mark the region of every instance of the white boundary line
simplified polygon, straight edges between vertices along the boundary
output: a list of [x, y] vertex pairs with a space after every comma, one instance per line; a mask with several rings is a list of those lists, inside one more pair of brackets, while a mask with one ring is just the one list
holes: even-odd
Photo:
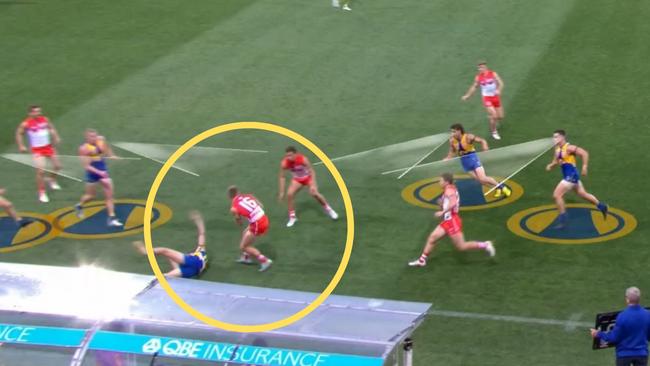
[[[105, 159], [120, 160], [142, 160], [141, 158], [137, 157], [119, 157], [115, 156], [117, 157], [104, 157]], [[57, 154], [56, 156], [58, 157], [69, 158], [77, 158], [80, 156], [74, 155], [61, 155]]]
[[447, 141], [443, 141], [432, 150], [421, 158], [414, 164], [401, 174], [397, 179], [399, 180], [414, 168], [417, 166], [425, 159], [442, 146], [447, 143], [449, 142]]
[[540, 157], [548, 152], [554, 145], [549, 146], [549, 147], [529, 161], [510, 175], [500, 182], [499, 183], [498, 185], [493, 187], [483, 194], [486, 196], [492, 192], [499, 186], [507, 181], [513, 177]]
[[[41, 169], [44, 171], [50, 173], [70, 179], [78, 182], [82, 182], [84, 181], [80, 179], [63, 173], [44, 168]], [[36, 169], [34, 165], [14, 159], [10, 158], [6, 156], [8, 154], [3, 154], [2, 157], [8, 160], [21, 164], [29, 166]]]
[[[130, 152], [136, 154], [163, 165], [166, 163], [162, 161], [151, 157], [150, 157], [138, 152], [130, 150], [130, 149], [122, 147], [116, 144], [112, 144], [118, 147], [119, 148]], [[200, 175], [191, 171], [187, 170], [183, 168], [173, 165], [170, 167], [181, 171], [188, 174], [198, 177], [200, 177]]]
[[[270, 151], [262, 150], [247, 149], [231, 148], [216, 147], [198, 146], [194, 146], [189, 150], [194, 149], [198, 149], [219, 150], [223, 150], [243, 152], [256, 153], [267, 153]], [[166, 144], [144, 143], [139, 143], [140, 144], [147, 145], [170, 146], [179, 148], [181, 145]], [[131, 143], [137, 143], [139, 142], [128, 142]]]
[[454, 318], [488, 320], [495, 321], [519, 323], [530, 324], [548, 325], [563, 326], [565, 331], [572, 331], [578, 328], [583, 328], [594, 327], [593, 323], [577, 321], [581, 314], [573, 314], [567, 320], [551, 319], [527, 317], [507, 315], [502, 315], [453, 311], [439, 310], [433, 310], [433, 309], [428, 312], [429, 315], [434, 316]]

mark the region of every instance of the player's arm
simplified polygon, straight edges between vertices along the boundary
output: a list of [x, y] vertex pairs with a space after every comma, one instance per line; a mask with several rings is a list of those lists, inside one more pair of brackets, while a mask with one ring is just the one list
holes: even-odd
[[21, 123], [16, 130], [15, 137], [16, 142], [18, 146], [20, 152], [26, 152], [27, 150], [24, 144], [23, 137], [25, 130], [24, 125], [25, 124]]
[[505, 85], [503, 81], [500, 77], [495, 71], [494, 73], [495, 79], [496, 79], [498, 83], [497, 87], [498, 89], [498, 93], [500, 96]]
[[195, 224], [197, 228], [197, 245], [200, 247], [205, 247], [205, 226], [204, 221], [201, 215], [198, 211], [195, 210], [190, 212], [190, 218]]
[[478, 82], [476, 79], [471, 85], [467, 91], [462, 97], [461, 99], [464, 101], [468, 99], [473, 95], [476, 90], [478, 86]]
[[282, 162], [280, 166], [280, 168], [278, 178], [279, 185], [278, 200], [280, 201], [284, 198], [286, 182], [285, 171], [284, 163]]
[[6, 193], [6, 189], [5, 188], [1, 188], [0, 186], [0, 196], [4, 195]]
[[83, 168], [87, 171], [98, 175], [102, 177], [107, 177], [107, 173], [96, 168], [91, 165], [92, 158], [91, 160], [91, 158], [88, 154], [85, 148], [83, 146], [79, 148], [78, 153]]
[[448, 160], [453, 158], [456, 152], [451, 138], [449, 141], [449, 150], [447, 156], [442, 160]]
[[101, 142], [102, 146], [102, 150], [104, 151], [106, 157], [112, 158], [116, 158], [116, 156], [113, 151], [111, 146], [108, 142], [105, 137], [101, 136], [97, 137]]
[[554, 152], [553, 157], [551, 163], [547, 164], [546, 169], [546, 171], [550, 171], [551, 170], [556, 166], [558, 165], [558, 160]]
[[488, 145], [487, 140], [484, 139], [478, 136], [470, 134], [468, 134], [468, 139], [470, 142], [476, 142], [481, 144], [483, 152], [489, 150], [489, 146]]
[[51, 135], [53, 139], [53, 143], [56, 145], [58, 145], [59, 144], [61, 140], [59, 135], [56, 129], [52, 123], [48, 120], [48, 128]]
[[231, 206], [230, 211], [234, 218], [236, 224], [237, 223], [240, 227], [242, 224], [242, 220], [241, 216], [237, 211], [237, 210], [232, 207]]
[[445, 198], [447, 199], [442, 201], [445, 202], [442, 207], [442, 210], [436, 212], [435, 216], [437, 217], [441, 217], [445, 215], [447, 213], [454, 209], [457, 204], [457, 199], [456, 195], [447, 195], [445, 192]]
[[584, 149], [577, 146], [571, 145], [567, 147], [568, 152], [569, 151], [573, 148], [573, 153], [581, 158], [582, 162], [582, 168], [581, 175], [586, 176], [588, 173], [589, 153]]

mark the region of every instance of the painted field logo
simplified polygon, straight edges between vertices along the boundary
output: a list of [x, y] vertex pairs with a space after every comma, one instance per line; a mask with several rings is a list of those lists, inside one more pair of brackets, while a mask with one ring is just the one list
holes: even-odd
[[[512, 190], [512, 194], [506, 198], [503, 194], [499, 197], [495, 197], [493, 192], [486, 196], [484, 195], [489, 189], [467, 175], [455, 176], [455, 183], [459, 191], [461, 200], [461, 211], [479, 210], [501, 206], [514, 202], [522, 196], [524, 191], [522, 186], [513, 181], [509, 181], [505, 184]], [[442, 193], [442, 189], [438, 183], [439, 177], [434, 177], [415, 182], [406, 187], [402, 192], [402, 198], [409, 203], [420, 207], [432, 209], [439, 209], [437, 202]], [[498, 182], [503, 178], [494, 177]]]
[[630, 214], [618, 209], [610, 208], [607, 220], [602, 215], [593, 205], [583, 204], [568, 204], [567, 209], [569, 220], [567, 226], [563, 228], [558, 228], [558, 214], [555, 205], [548, 205], [531, 208], [520, 212], [512, 216], [508, 221], [507, 226], [515, 234], [525, 238], [541, 242], [557, 244], [587, 244], [607, 241], [625, 236], [634, 230], [637, 225], [636, 219]]
[[[124, 227], [116, 228], [107, 226], [108, 215], [103, 201], [92, 201], [84, 206], [84, 218], [78, 218], [73, 206], [58, 210], [51, 214], [54, 226], [59, 230], [59, 236], [66, 238], [79, 239], [105, 239], [133, 235], [143, 231], [143, 217], [145, 206], [145, 202], [141, 200], [120, 199], [115, 201], [115, 213], [124, 223]], [[172, 210], [167, 206], [160, 203], [154, 203], [152, 214], [152, 227], [157, 227], [167, 222], [172, 216]]]
[[45, 243], [57, 235], [56, 230], [50, 222], [47, 216], [34, 213], [21, 213], [22, 217], [32, 219], [34, 222], [27, 226], [22, 228], [19, 227], [12, 218], [5, 215], [0, 216], [0, 253], [24, 249], [37, 245]]

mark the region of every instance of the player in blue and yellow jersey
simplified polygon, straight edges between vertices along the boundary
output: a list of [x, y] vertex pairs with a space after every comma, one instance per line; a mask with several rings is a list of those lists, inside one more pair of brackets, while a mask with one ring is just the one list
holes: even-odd
[[[195, 224], [197, 228], [197, 246], [193, 252], [185, 254], [176, 250], [164, 247], [154, 247], [153, 249], [155, 254], [164, 256], [168, 259], [172, 267], [170, 271], [165, 274], [166, 277], [175, 277], [190, 278], [198, 276], [206, 269], [208, 261], [206, 252], [205, 233], [205, 227], [203, 218], [197, 210], [190, 212], [190, 218]], [[140, 254], [147, 255], [146, 250], [143, 242], [137, 241], [133, 243]]]
[[78, 153], [82, 163], [83, 167], [86, 172], [86, 186], [85, 191], [75, 208], [78, 217], [83, 218], [84, 216], [82, 208], [83, 205], [94, 198], [96, 194], [96, 189], [95, 185], [98, 181], [103, 187], [108, 215], [108, 226], [113, 227], [122, 227], [123, 223], [116, 217], [115, 212], [113, 198], [113, 184], [108, 172], [105, 157], [115, 157], [110, 146], [104, 137], [98, 135], [97, 131], [88, 128], [85, 132], [85, 140], [79, 148]]
[[575, 145], [569, 144], [566, 140], [566, 132], [563, 130], [556, 130], [553, 134], [553, 138], [555, 149], [552, 162], [546, 166], [546, 170], [549, 171], [559, 164], [562, 170], [563, 178], [557, 185], [553, 194], [559, 213], [558, 222], [558, 228], [562, 228], [566, 226], [568, 219], [565, 206], [564, 196], [568, 191], [573, 190], [582, 198], [597, 206], [598, 210], [602, 212], [603, 217], [607, 217], [608, 205], [600, 201], [592, 194], [586, 191], [580, 179], [580, 175], [577, 169], [577, 162], [576, 155], [582, 159], [582, 176], [586, 176], [588, 171], [589, 155], [587, 151]]
[[495, 192], [495, 197], [500, 197], [503, 193], [507, 198], [512, 193], [509, 187], [498, 183], [494, 178], [487, 176], [478, 156], [473, 143], [480, 143], [482, 147], [483, 151], [487, 151], [489, 148], [486, 140], [478, 136], [465, 132], [464, 127], [458, 123], [450, 126], [451, 132], [449, 153], [444, 160], [448, 160], [456, 157], [460, 157], [460, 161], [464, 171], [471, 175], [473, 178], [483, 185], [492, 187], [496, 187]]

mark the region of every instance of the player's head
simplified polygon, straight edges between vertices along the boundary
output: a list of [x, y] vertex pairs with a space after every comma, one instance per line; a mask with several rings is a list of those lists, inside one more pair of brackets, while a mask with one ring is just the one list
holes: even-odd
[[553, 140], [555, 145], [561, 145], [565, 143], [566, 141], [566, 133], [564, 130], [560, 129], [556, 130], [555, 130], [553, 134]]
[[228, 192], [228, 196], [232, 199], [236, 197], [239, 193], [238, 188], [234, 185], [232, 185], [228, 187], [227, 192]]
[[487, 64], [486, 61], [485, 61], [482, 60], [477, 63], [477, 68], [479, 72], [484, 72], [488, 70]]
[[639, 288], [635, 287], [631, 287], [626, 289], [625, 294], [626, 303], [635, 305], [640, 303], [641, 296], [641, 292]]
[[285, 156], [288, 160], [292, 161], [294, 160], [297, 153], [297, 149], [293, 146], [288, 146], [285, 150]]
[[98, 138], [98, 134], [96, 130], [90, 128], [85, 130], [85, 138], [86, 142], [93, 144], [96, 143], [96, 142]]
[[439, 183], [442, 187], [446, 187], [446, 186], [454, 183], [454, 181], [453, 174], [449, 173], [443, 173], [440, 178]]
[[451, 131], [451, 135], [456, 138], [459, 138], [465, 133], [464, 128], [461, 123], [456, 123], [452, 125], [451, 125], [450, 129]]
[[28, 109], [28, 115], [31, 117], [37, 117], [41, 115], [42, 114], [42, 110], [40, 106], [36, 105], [31, 105]]

